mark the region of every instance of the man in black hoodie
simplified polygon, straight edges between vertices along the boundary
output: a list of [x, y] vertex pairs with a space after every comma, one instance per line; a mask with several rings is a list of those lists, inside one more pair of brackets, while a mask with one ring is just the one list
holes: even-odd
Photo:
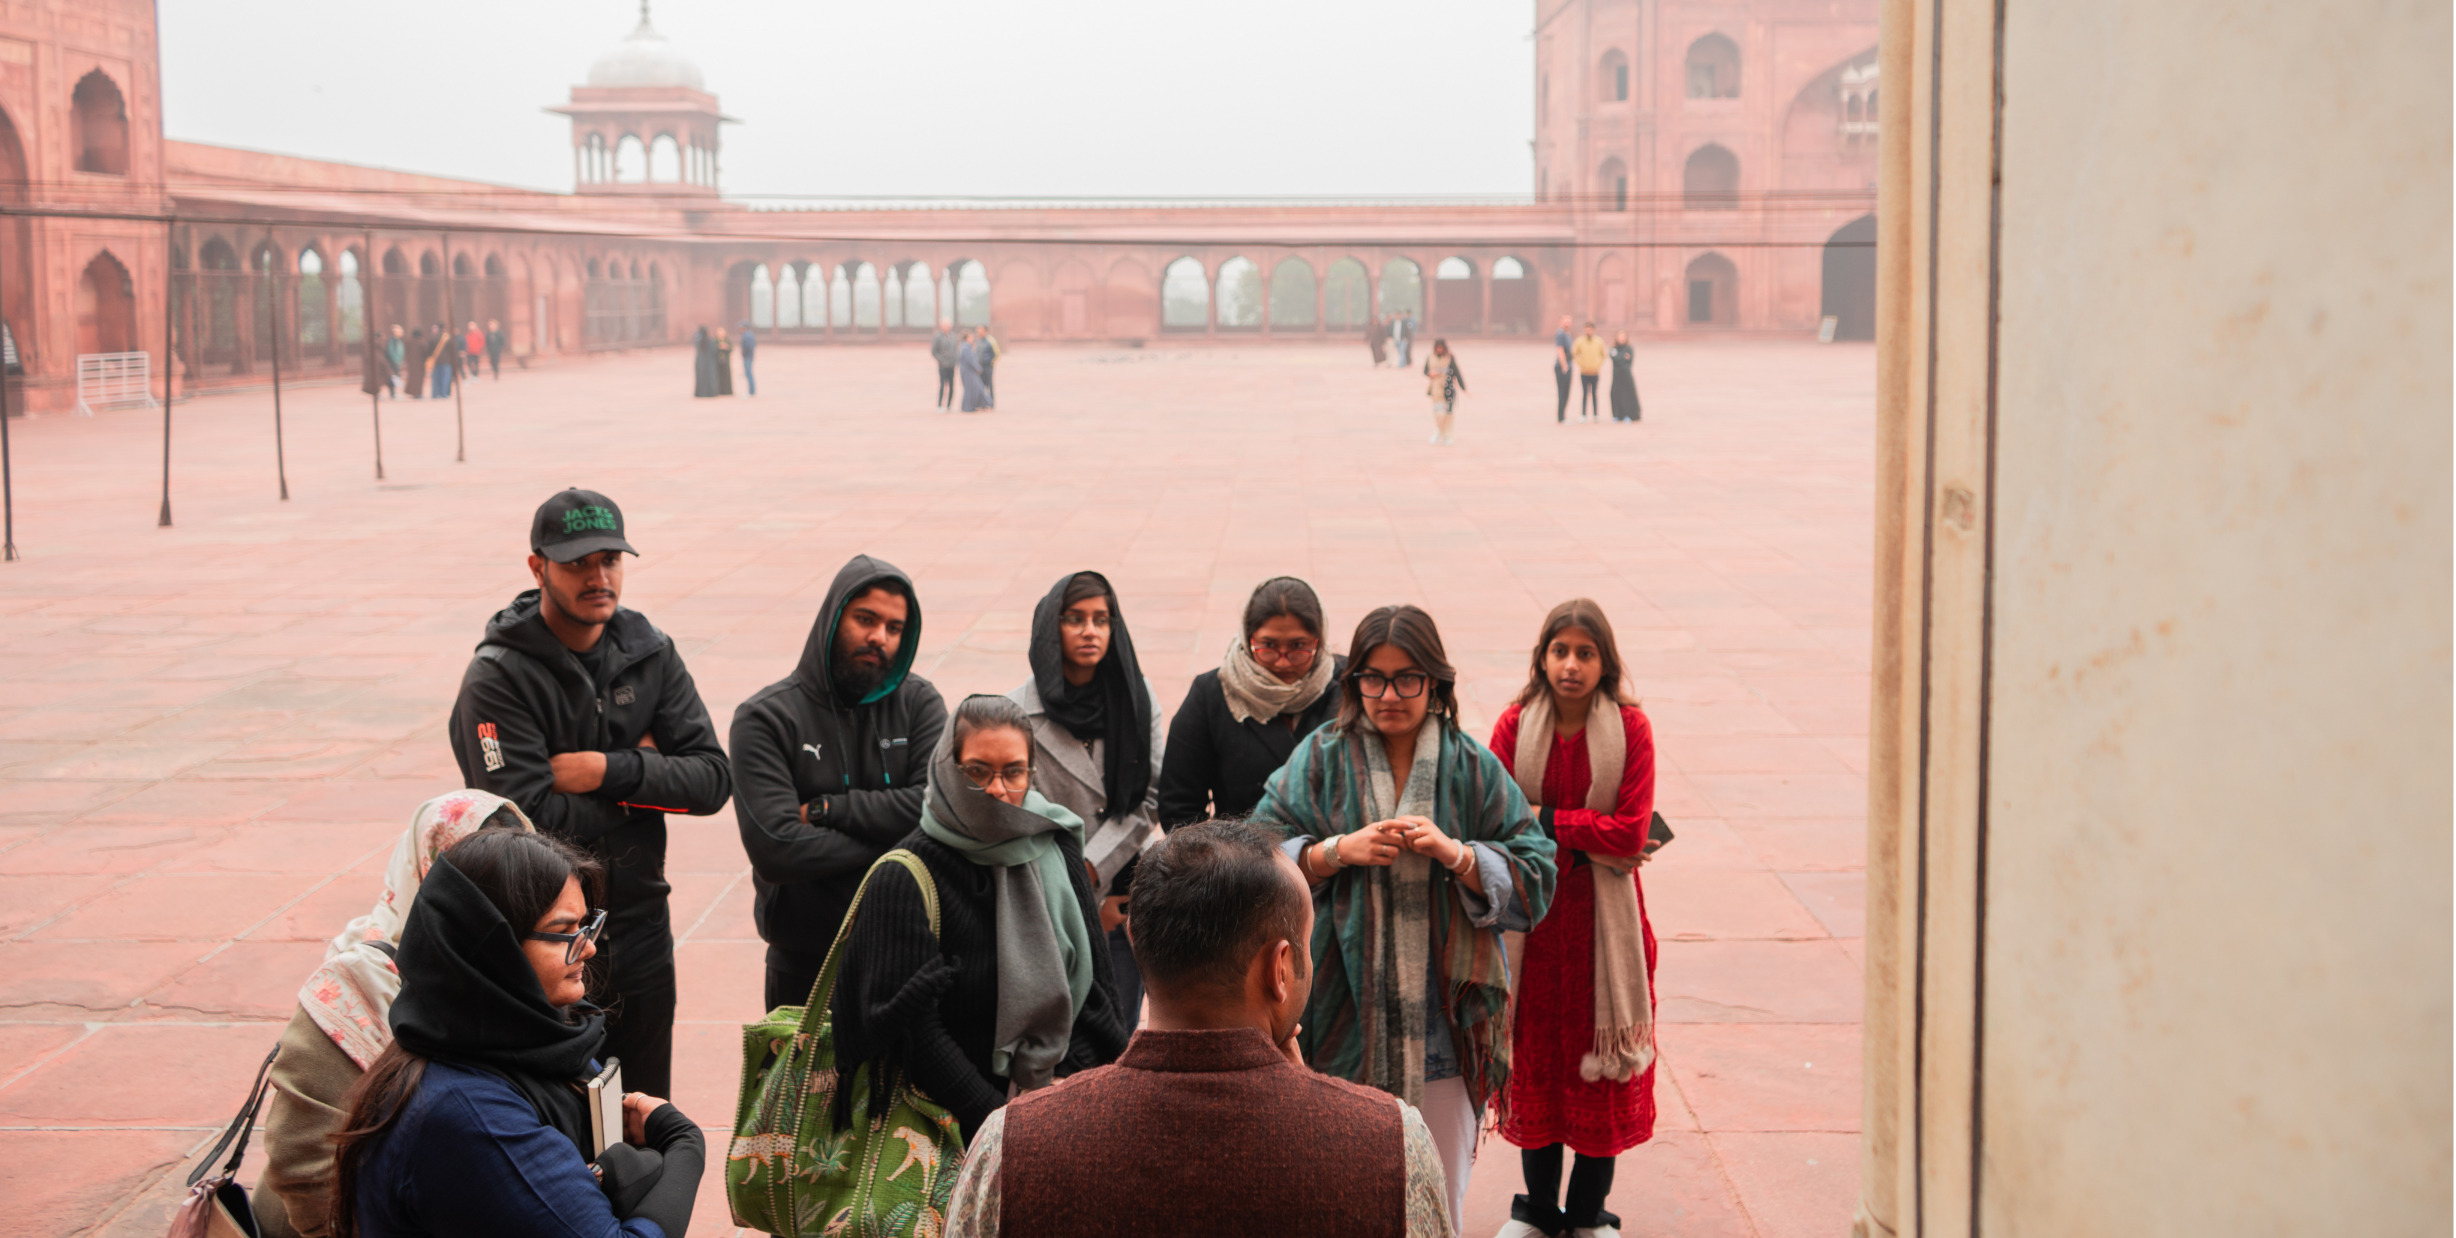
[[805, 1002], [856, 890], [871, 864], [918, 827], [931, 754], [947, 720], [943, 699], [928, 681], [910, 672], [921, 634], [921, 611], [909, 577], [891, 564], [864, 555], [853, 558], [836, 574], [794, 673], [745, 700], [736, 711], [729, 739], [740, 782], [734, 810], [753, 869], [756, 925], [768, 946], [765, 995], [768, 1008]]
[[669, 1095], [676, 989], [665, 863], [667, 812], [713, 815], [730, 794], [731, 773], [704, 705], [672, 641], [638, 613], [619, 606], [625, 554], [632, 554], [617, 505], [600, 494], [572, 488], [550, 498], [533, 517], [529, 567], [537, 584], [492, 618], [463, 681], [449, 725], [449, 741], [467, 786], [510, 798], [540, 830], [582, 845], [606, 865], [608, 922], [600, 947], [605, 989], [591, 998], [610, 1010], [607, 1052], [622, 1059], [627, 1089]]

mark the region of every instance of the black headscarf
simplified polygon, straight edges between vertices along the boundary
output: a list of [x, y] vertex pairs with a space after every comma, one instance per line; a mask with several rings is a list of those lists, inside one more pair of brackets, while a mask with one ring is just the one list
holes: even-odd
[[510, 1075], [565, 1080], [586, 1078], [605, 1037], [603, 1014], [591, 1012], [575, 1023], [550, 1004], [521, 945], [521, 935], [465, 874], [460, 873], [447, 853], [436, 858], [404, 923], [396, 961], [404, 985], [389, 1014], [397, 1043], [412, 1053]]
[[718, 394], [716, 370], [717, 358], [713, 342], [705, 326], [697, 329], [694, 339], [694, 397], [712, 397]]
[[[1153, 708], [1113, 586], [1099, 573], [1083, 572], [1063, 575], [1035, 607], [1028, 656], [1044, 713], [1080, 740], [1104, 742], [1103, 782], [1107, 813], [1130, 813], [1142, 803], [1152, 781], [1150, 738]], [[1079, 688], [1065, 681], [1060, 621], [1069, 585], [1081, 574], [1095, 578], [1105, 593], [1111, 610], [1109, 646], [1091, 681]]]

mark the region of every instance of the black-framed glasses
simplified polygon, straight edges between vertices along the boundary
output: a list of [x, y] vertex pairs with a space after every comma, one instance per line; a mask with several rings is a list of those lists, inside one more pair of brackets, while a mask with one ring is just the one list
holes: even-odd
[[595, 942], [601, 937], [607, 920], [607, 912], [603, 909], [590, 909], [575, 931], [566, 933], [532, 931], [524, 936], [530, 940], [567, 942], [566, 965], [579, 962], [585, 945]]
[[1018, 790], [1028, 789], [1030, 784], [1030, 767], [1024, 763], [998, 767], [976, 761], [962, 763], [957, 767], [975, 787], [987, 791], [995, 784]]
[[1393, 690], [1400, 699], [1410, 699], [1423, 695], [1432, 677], [1421, 671], [1410, 670], [1391, 675], [1370, 671], [1361, 672], [1354, 676], [1353, 682], [1361, 695], [1370, 698], [1379, 698]]
[[1248, 642], [1249, 652], [1259, 661], [1283, 662], [1293, 665], [1304, 665], [1310, 663], [1321, 647], [1318, 642], [1301, 640], [1282, 643], [1270, 638], [1260, 638]]

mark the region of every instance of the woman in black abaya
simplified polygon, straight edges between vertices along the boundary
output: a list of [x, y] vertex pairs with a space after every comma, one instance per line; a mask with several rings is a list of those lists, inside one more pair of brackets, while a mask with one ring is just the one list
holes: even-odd
[[718, 394], [716, 351], [706, 327], [701, 325], [694, 336], [695, 366], [694, 398], [712, 397]]

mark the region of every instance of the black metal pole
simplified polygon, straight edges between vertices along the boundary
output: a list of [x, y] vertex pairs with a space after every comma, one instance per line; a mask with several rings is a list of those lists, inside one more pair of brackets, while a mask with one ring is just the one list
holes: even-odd
[[[376, 271], [371, 229], [365, 233], [364, 258], [362, 262], [362, 340], [380, 356], [388, 338], [374, 329], [375, 284]], [[389, 361], [386, 357], [384, 381], [376, 392], [370, 392], [375, 459], [375, 478], [380, 481], [384, 480], [380, 415], [382, 390], [390, 387]]]
[[[455, 369], [452, 386], [455, 400], [456, 434], [456, 462], [465, 462], [465, 420], [463, 414], [463, 375], [459, 373], [460, 359], [455, 349], [445, 349], [446, 353], [453, 354], [451, 363]], [[440, 233], [443, 249], [443, 271], [446, 297], [444, 330], [448, 339], [458, 337], [458, 329], [451, 326], [450, 319], [457, 316], [457, 308], [453, 301], [452, 273], [448, 231]]]
[[286, 480], [286, 458], [283, 443], [280, 376], [279, 369], [280, 310], [277, 271], [280, 255], [278, 248], [273, 244], [273, 232], [269, 228], [263, 276], [269, 283], [267, 302], [269, 325], [267, 341], [271, 364], [273, 407], [276, 428], [277, 472], [280, 483], [280, 500], [287, 502], [290, 497]]
[[[0, 561], [16, 561], [19, 557], [13, 535], [13, 480], [11, 466], [6, 389], [7, 376], [4, 359], [0, 359]], [[5, 333], [7, 347], [14, 349], [13, 333], [7, 328], [4, 317], [0, 317], [0, 333]]]
[[171, 257], [175, 249], [175, 220], [166, 219], [164, 346], [163, 443], [162, 494], [157, 527], [171, 527], [173, 523], [170, 496], [172, 413], [176, 362], [174, 340], [176, 269]]

